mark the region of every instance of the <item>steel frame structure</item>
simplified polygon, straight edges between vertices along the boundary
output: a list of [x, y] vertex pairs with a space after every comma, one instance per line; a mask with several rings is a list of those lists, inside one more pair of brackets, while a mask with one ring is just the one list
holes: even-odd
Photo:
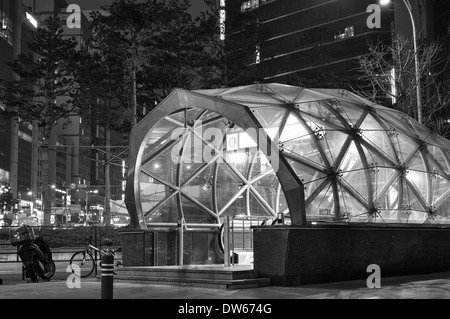
[[[263, 215], [274, 218], [282, 212], [290, 223], [299, 225], [315, 222], [450, 223], [450, 174], [450, 141], [434, 134], [405, 114], [373, 103], [345, 90], [314, 90], [278, 84], [257, 84], [241, 87], [191, 91], [176, 89], [131, 131], [128, 174], [126, 189], [126, 203], [133, 227], [145, 229], [148, 224], [174, 222], [176, 218], [183, 218], [187, 225], [220, 225], [226, 215]], [[258, 132], [258, 136], [249, 133], [244, 136], [253, 141], [253, 145], [233, 150], [227, 140], [230, 130], [237, 132]], [[233, 151], [247, 158], [240, 167], [229, 156]], [[204, 128], [212, 128], [216, 135], [204, 134]], [[202, 213], [192, 215], [189, 205]], [[165, 169], [155, 169], [158, 161]], [[172, 210], [170, 214], [162, 208], [169, 206]], [[160, 190], [158, 195], [148, 189]]]

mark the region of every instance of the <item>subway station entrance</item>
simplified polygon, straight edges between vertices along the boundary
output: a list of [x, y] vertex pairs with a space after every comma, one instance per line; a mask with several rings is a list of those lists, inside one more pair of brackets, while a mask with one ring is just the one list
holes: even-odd
[[[301, 262], [327, 260], [326, 256], [333, 253], [344, 269], [350, 269], [353, 258], [344, 259], [345, 254], [326, 250], [325, 242], [344, 243], [333, 236], [339, 232], [340, 239], [349, 237], [345, 247], [354, 252], [354, 242], [369, 235], [374, 241], [381, 226], [384, 232], [397, 226], [405, 253], [396, 264], [386, 266], [397, 270], [400, 264], [420, 264], [409, 251], [415, 241], [422, 252], [433, 248], [417, 234], [432, 230], [437, 237], [442, 226], [450, 224], [450, 142], [401, 112], [381, 106], [345, 90], [331, 89], [311, 89], [271, 83], [238, 87], [191, 91], [176, 89], [131, 130], [125, 201], [133, 230], [123, 235], [124, 264], [135, 265], [170, 265], [251, 263], [253, 250], [253, 263], [278, 262], [281, 254], [289, 252], [288, 261], [296, 271], [307, 267], [296, 267], [298, 253], [295, 249], [316, 247]], [[386, 263], [393, 258], [386, 258], [379, 250], [362, 248], [358, 253], [370, 259], [376, 250]], [[446, 260], [438, 269], [446, 269], [448, 260], [438, 253], [422, 265], [431, 265], [433, 260]], [[273, 265], [260, 271], [283, 271], [288, 268]], [[260, 234], [270, 234], [269, 238], [261, 237], [256, 248], [254, 229]], [[295, 237], [302, 238], [316, 238], [289, 245], [288, 241]], [[339, 230], [314, 226], [335, 224]], [[309, 265], [312, 272], [326, 265]], [[365, 269], [358, 269], [354, 272], [365, 275]], [[256, 257], [257, 251], [268, 258]], [[356, 229], [362, 233], [353, 238]]]

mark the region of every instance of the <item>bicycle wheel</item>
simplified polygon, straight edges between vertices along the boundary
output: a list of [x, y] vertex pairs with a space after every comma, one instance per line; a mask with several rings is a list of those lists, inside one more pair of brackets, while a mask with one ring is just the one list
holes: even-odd
[[82, 278], [90, 276], [94, 270], [95, 266], [95, 261], [91, 253], [90, 252], [82, 251], [77, 251], [79, 252], [74, 253], [70, 260], [71, 271]]

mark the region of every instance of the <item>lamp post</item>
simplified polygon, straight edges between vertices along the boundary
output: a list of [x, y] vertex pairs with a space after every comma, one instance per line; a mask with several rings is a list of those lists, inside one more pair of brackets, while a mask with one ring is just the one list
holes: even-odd
[[[413, 35], [414, 54], [415, 60], [415, 73], [416, 83], [417, 105], [418, 121], [421, 125], [423, 123], [422, 114], [422, 104], [421, 87], [420, 76], [419, 59], [418, 44], [415, 21], [412, 10], [412, 6], [409, 0], [403, 0], [403, 4], [404, 3], [408, 11], [411, 20]], [[380, 5], [385, 5], [389, 4], [392, 0], [380, 0]]]

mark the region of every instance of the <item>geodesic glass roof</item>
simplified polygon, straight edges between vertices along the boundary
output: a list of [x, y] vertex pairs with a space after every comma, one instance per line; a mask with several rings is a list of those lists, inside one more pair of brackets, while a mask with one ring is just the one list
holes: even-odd
[[346, 90], [328, 89], [309, 89], [273, 83], [197, 91], [175, 90], [150, 113], [132, 130], [126, 196], [126, 204], [133, 224], [142, 228], [151, 223], [171, 223], [182, 217], [187, 224], [220, 224], [224, 216], [249, 216], [265, 218], [275, 217], [281, 212], [291, 224], [303, 224], [314, 221], [335, 222], [420, 223], [450, 223], [450, 204], [450, 141], [436, 135], [405, 114], [373, 103]]

